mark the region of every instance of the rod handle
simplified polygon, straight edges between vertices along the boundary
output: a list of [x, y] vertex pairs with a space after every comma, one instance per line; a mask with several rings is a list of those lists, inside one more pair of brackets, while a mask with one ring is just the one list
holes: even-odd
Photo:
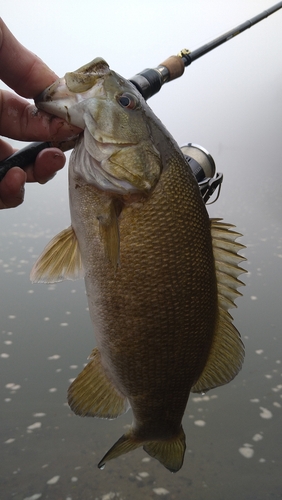
[[35, 160], [37, 155], [43, 150], [47, 148], [54, 147], [59, 149], [64, 152], [73, 148], [78, 137], [75, 137], [74, 139], [66, 141], [56, 142], [34, 142], [19, 150], [4, 160], [0, 161], [0, 182], [9, 170], [14, 167], [17, 166], [24, 170], [28, 165], [32, 164]]
[[171, 81], [181, 76], [184, 72], [185, 67], [183, 59], [179, 56], [177, 55], [173, 55], [168, 58], [158, 66], [158, 70], [164, 67], [168, 70], [169, 73], [168, 78], [166, 81]]

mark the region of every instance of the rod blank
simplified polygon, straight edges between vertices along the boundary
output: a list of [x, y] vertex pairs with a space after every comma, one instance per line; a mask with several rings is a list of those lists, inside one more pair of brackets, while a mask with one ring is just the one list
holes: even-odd
[[249, 20], [234, 28], [222, 35], [208, 43], [193, 51], [185, 55], [185, 53], [181, 56], [184, 60], [184, 66], [187, 66], [197, 59], [202, 56], [238, 35], [248, 29], [275, 12], [282, 8], [282, 1], [276, 4], [270, 8], [266, 10], [255, 16]]
[[[133, 77], [130, 80], [136, 87], [146, 100], [156, 94], [161, 88], [163, 84], [182, 76], [184, 69], [197, 59], [243, 32], [275, 12], [282, 8], [282, 0], [273, 6], [215, 39], [192, 52], [188, 50], [184, 49], [176, 56], [171, 56], [156, 68], [150, 69], [146, 69]], [[39, 151], [45, 148], [52, 147], [58, 147], [63, 151], [74, 148], [74, 141], [57, 144], [48, 142], [42, 143], [34, 143], [19, 151], [5, 160], [0, 162], [0, 182], [9, 169], [17, 165], [23, 169], [31, 163], [33, 163]]]

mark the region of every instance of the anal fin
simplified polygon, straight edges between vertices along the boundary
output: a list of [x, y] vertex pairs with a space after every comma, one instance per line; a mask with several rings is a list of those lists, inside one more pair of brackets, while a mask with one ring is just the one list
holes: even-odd
[[77, 414], [81, 416], [87, 416], [112, 419], [117, 417], [127, 411], [129, 407], [129, 403], [127, 399], [120, 394], [115, 388], [105, 373], [102, 364], [99, 350], [95, 347], [90, 356], [90, 361], [83, 370], [72, 383], [68, 390], [68, 402], [71, 409]]

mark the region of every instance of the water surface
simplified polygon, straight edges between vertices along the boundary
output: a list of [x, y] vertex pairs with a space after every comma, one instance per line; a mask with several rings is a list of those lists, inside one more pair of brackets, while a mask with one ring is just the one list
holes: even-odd
[[66, 392], [69, 384], [81, 370], [95, 343], [88, 312], [83, 280], [64, 282], [53, 285], [30, 284], [29, 273], [35, 259], [53, 234], [69, 224], [66, 172], [60, 173], [56, 181], [44, 187], [28, 187], [27, 200], [20, 209], [2, 212], [1, 217], [0, 269], [1, 277], [1, 347], [0, 352], [1, 390], [1, 471], [0, 498], [17, 500], [68, 500], [155, 499], [160, 496], [167, 499], [216, 500], [261, 500], [282, 498], [281, 466], [282, 370], [281, 268], [282, 262], [281, 211], [279, 192], [269, 180], [254, 199], [250, 199], [248, 182], [240, 187], [240, 202], [237, 189], [232, 188], [242, 173], [238, 169], [232, 178], [235, 169], [228, 151], [219, 154], [219, 164], [229, 162], [230, 168], [219, 201], [209, 209], [211, 216], [223, 216], [226, 221], [235, 223], [244, 234], [243, 242], [248, 246], [244, 253], [248, 258], [247, 268], [249, 273], [245, 278], [244, 297], [237, 301], [239, 307], [234, 313], [236, 326], [241, 332], [246, 348], [246, 358], [242, 372], [227, 386], [213, 390], [204, 396], [191, 395], [183, 422], [187, 438], [187, 450], [183, 468], [174, 476], [140, 449], [108, 463], [103, 471], [99, 471], [96, 464], [131, 422], [131, 413], [112, 421], [82, 418], [72, 414], [66, 402]]

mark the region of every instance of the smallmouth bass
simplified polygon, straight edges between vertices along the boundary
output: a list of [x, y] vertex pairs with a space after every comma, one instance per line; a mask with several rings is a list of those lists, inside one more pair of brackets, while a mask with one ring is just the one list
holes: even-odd
[[69, 182], [71, 227], [61, 232], [47, 246], [33, 268], [30, 279], [35, 282], [52, 282], [84, 276], [90, 313], [98, 346], [92, 351], [89, 362], [68, 389], [68, 403], [77, 415], [114, 419], [132, 407], [133, 426], [115, 443], [98, 464], [101, 469], [107, 461], [140, 446], [173, 473], [182, 467], [185, 451], [185, 435], [181, 423], [190, 392], [203, 392], [231, 381], [241, 368], [244, 356], [244, 346], [228, 312], [240, 294], [236, 289], [242, 284], [238, 277], [244, 270], [238, 265], [245, 258], [237, 254], [244, 246], [235, 241], [240, 234], [234, 231], [231, 225], [209, 218], [196, 181], [176, 143], [133, 85], [110, 69], [102, 58], [97, 59], [57, 81], [39, 96], [36, 106], [63, 118], [84, 129], [72, 153], [69, 164]]

